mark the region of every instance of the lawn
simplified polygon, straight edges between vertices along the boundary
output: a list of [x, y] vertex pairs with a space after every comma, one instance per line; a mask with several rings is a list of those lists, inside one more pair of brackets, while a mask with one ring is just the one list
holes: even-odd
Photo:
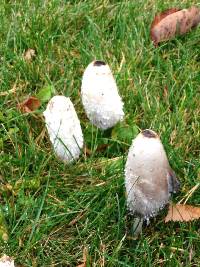
[[[55, 0], [11, 1], [1, 0], [0, 5], [0, 85], [0, 194], [1, 212], [6, 221], [8, 236], [8, 242], [0, 242], [0, 254], [6, 254], [13, 257], [17, 266], [77, 266], [83, 262], [83, 253], [87, 259], [87, 266], [200, 266], [200, 221], [193, 221], [188, 223], [178, 222], [164, 223], [166, 208], [144, 228], [141, 236], [135, 241], [131, 230], [133, 218], [127, 213], [124, 180], [124, 167], [131, 140], [136, 136], [138, 129], [151, 128], [159, 134], [166, 150], [170, 163], [181, 183], [181, 191], [173, 197], [173, 202], [178, 202], [196, 185], [200, 182], [200, 135], [200, 28], [195, 29], [185, 35], [161, 44], [158, 48], [154, 48], [149, 35], [150, 25], [156, 12], [175, 6], [186, 8], [199, 1], [178, 1], [126, 0], [122, 1], [112, 0], [79, 0], [63, 1]], [[53, 93], [69, 96], [73, 103], [80, 119], [86, 145], [90, 153], [83, 153], [79, 160], [68, 166], [59, 161], [54, 154], [46, 131], [42, 113], [46, 107], [47, 102], [43, 102], [42, 107], [31, 114], [21, 113], [16, 106], [29, 96], [37, 95], [40, 90], [48, 86], [55, 89]], [[111, 131], [102, 132], [90, 124], [83, 109], [80, 97], [81, 78], [85, 68], [94, 59], [105, 60], [110, 66], [116, 79], [120, 94], [124, 102], [125, 120], [122, 128], [119, 124]], [[200, 202], [199, 190], [198, 186], [186, 203], [199, 206]], [[29, 48], [34, 49], [36, 54], [31, 61], [24, 60], [24, 54]], [[0, 228], [0, 235], [7, 230]]]

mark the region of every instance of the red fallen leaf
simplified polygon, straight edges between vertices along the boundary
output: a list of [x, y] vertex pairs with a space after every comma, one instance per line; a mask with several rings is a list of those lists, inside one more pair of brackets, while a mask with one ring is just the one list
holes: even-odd
[[151, 25], [150, 30], [150, 35], [153, 42], [156, 47], [159, 42], [157, 39], [156, 34], [154, 33], [155, 29], [155, 26], [159, 24], [163, 19], [169, 15], [177, 12], [181, 10], [178, 8], [172, 8], [168, 9], [162, 12], [161, 13], [156, 15]]
[[174, 205], [170, 204], [167, 216], [165, 218], [165, 223], [169, 221], [175, 221], [186, 222], [194, 220], [200, 218], [200, 207], [190, 206], [192, 205], [176, 204]]
[[155, 46], [157, 46], [160, 42], [168, 40], [174, 37], [175, 35], [180, 34], [184, 34], [194, 27], [198, 25], [200, 21], [200, 9], [194, 6], [188, 9], [183, 9], [181, 10], [177, 8], [172, 8], [165, 11], [157, 15], [156, 16], [153, 21], [151, 25], [150, 34], [152, 40]]
[[18, 103], [18, 108], [24, 113], [29, 113], [34, 111], [39, 108], [41, 104], [38, 98], [34, 97], [35, 96], [31, 96], [23, 102], [19, 104]]

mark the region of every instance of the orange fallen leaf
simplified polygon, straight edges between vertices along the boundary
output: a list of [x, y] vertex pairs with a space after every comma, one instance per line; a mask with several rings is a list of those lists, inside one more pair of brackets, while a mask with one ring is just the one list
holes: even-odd
[[23, 103], [18, 104], [18, 108], [24, 113], [29, 113], [33, 111], [34, 111], [39, 108], [41, 104], [38, 98], [31, 96], [29, 98], [22, 102]]
[[24, 58], [26, 61], [30, 61], [34, 58], [32, 57], [35, 57], [35, 50], [30, 48], [29, 49], [28, 48], [24, 54]]
[[186, 222], [194, 220], [200, 218], [200, 207], [190, 206], [192, 205], [176, 204], [170, 204], [167, 216], [165, 218], [165, 223], [169, 221], [175, 221]]
[[200, 21], [200, 8], [194, 6], [188, 9], [183, 9], [181, 10], [177, 8], [172, 8], [165, 11], [155, 16], [155, 17], [151, 25], [150, 34], [152, 40], [155, 46], [157, 46], [160, 42], [168, 40], [174, 37], [175, 35], [180, 34], [184, 34], [194, 27], [198, 25]]

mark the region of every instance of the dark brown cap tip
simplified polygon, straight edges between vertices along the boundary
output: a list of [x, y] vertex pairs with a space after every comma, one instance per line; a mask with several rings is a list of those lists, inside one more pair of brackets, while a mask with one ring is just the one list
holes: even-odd
[[153, 131], [148, 129], [144, 130], [143, 129], [142, 134], [143, 136], [149, 138], [157, 138], [157, 134]]
[[96, 66], [100, 66], [105, 65], [107, 64], [103, 61], [98, 60], [94, 61], [93, 65]]

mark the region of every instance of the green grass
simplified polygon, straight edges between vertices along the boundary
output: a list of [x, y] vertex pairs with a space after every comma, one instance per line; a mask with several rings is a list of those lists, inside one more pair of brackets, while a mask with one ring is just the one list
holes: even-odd
[[[7, 225], [9, 237], [8, 242], [0, 244], [0, 254], [4, 253], [13, 257], [19, 266], [76, 266], [82, 262], [83, 250], [87, 247], [87, 266], [199, 266], [200, 256], [200, 243], [199, 220], [188, 223], [164, 223], [165, 210], [146, 227], [137, 241], [132, 238], [131, 226], [132, 218], [127, 214], [124, 183], [124, 166], [130, 142], [125, 142], [121, 134], [111, 138], [110, 133], [103, 133], [90, 126], [80, 100], [81, 77], [86, 66], [94, 59], [103, 59], [108, 62], [116, 78], [120, 93], [125, 103], [126, 127], [151, 128], [160, 134], [171, 164], [181, 182], [181, 192], [173, 198], [177, 202], [182, 199], [193, 186], [200, 182], [200, 67], [199, 62], [200, 40], [200, 27], [187, 34], [162, 44], [156, 50], [149, 39], [150, 24], [156, 12], [174, 6], [187, 7], [199, 1], [146, 1], [85, 0], [63, 1], [54, 0], [50, 1], [10, 1], [2, 0], [0, 4], [0, 84], [0, 93], [5, 92], [4, 96], [0, 96], [1, 119], [0, 138], [0, 184], [0, 202]], [[55, 158], [47, 135], [44, 131], [44, 120], [41, 115], [46, 103], [34, 114], [20, 114], [16, 105], [30, 95], [35, 95], [47, 84], [53, 85], [57, 94], [63, 94], [70, 97], [74, 104], [80, 119], [87, 146], [93, 153], [89, 156], [82, 155], [78, 161], [71, 165], [65, 165]], [[23, 54], [29, 48], [36, 50], [36, 57], [30, 63], [23, 60]], [[200, 203], [199, 187], [187, 202], [196, 206]], [[95, 151], [102, 144], [110, 144], [104, 151]], [[15, 85], [16, 89], [14, 93], [8, 93]]]

